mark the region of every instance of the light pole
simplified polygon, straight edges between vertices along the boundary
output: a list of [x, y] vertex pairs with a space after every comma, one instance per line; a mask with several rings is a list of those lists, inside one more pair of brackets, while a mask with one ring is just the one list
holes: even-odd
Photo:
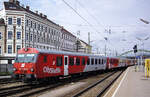
[[[143, 51], [142, 58], [144, 54], [144, 41], [149, 39], [149, 37], [148, 37], [144, 39], [138, 38], [137, 39], [141, 41], [142, 43], [143, 41]], [[141, 21], [146, 24], [149, 24], [149, 21], [145, 20], [141, 18], [140, 17], [140, 21]], [[144, 60], [142, 60], [141, 65], [143, 61]]]
[[141, 60], [141, 66], [143, 62], [144, 50], [144, 41], [148, 40], [149, 38], [149, 36], [147, 37], [143, 39], [142, 39], [138, 37], [135, 38], [141, 42], [142, 45], [143, 43], [143, 50]]

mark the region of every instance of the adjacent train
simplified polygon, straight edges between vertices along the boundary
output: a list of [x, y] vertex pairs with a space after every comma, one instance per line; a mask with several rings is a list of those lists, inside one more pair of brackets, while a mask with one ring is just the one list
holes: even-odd
[[18, 51], [18, 52], [13, 68], [14, 74], [13, 72], [13, 77], [17, 78], [26, 79], [30, 79], [34, 80], [50, 78], [54, 77], [67, 76], [69, 75], [80, 74], [95, 71], [110, 69], [116, 68], [129, 66], [135, 63], [134, 62], [134, 61], [130, 59], [122, 58], [107, 57], [96, 55], [90, 54], [86, 54], [71, 52], [59, 51], [45, 50], [34, 48], [23, 48]]

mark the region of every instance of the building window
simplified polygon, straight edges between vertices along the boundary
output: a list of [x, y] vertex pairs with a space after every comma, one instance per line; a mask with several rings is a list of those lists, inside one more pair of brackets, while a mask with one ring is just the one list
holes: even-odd
[[21, 18], [17, 18], [17, 25], [21, 25]]
[[17, 32], [17, 39], [21, 39], [21, 32]]
[[8, 54], [11, 54], [12, 52], [12, 45], [8, 45]]
[[2, 39], [2, 33], [0, 31], [0, 39]]
[[32, 27], [32, 20], [31, 22], [31, 29]]
[[34, 35], [30, 34], [30, 41], [32, 41], [33, 36]]
[[29, 40], [29, 33], [26, 33], [26, 40]]
[[1, 53], [2, 49], [1, 51], [1, 45], [0, 48], [0, 55]]
[[20, 48], [21, 50], [21, 45], [17, 45], [17, 52]]
[[34, 28], [36, 29], [36, 21], [34, 24]]
[[28, 22], [30, 21], [26, 20], [26, 26], [28, 26]]
[[12, 18], [8, 18], [8, 25], [12, 25]]
[[43, 24], [41, 27], [41, 31], [43, 31]]
[[47, 27], [45, 27], [45, 32], [47, 32]]
[[40, 30], [40, 24], [38, 24], [38, 30]]
[[12, 39], [12, 31], [8, 31], [8, 39]]

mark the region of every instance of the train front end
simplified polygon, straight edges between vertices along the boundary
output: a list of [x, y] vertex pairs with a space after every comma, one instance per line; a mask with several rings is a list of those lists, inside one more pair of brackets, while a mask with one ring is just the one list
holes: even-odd
[[19, 50], [15, 60], [15, 62], [13, 66], [13, 78], [17, 79], [28, 80], [35, 80], [36, 78], [36, 65], [37, 55], [38, 55], [33, 48], [21, 48], [23, 49]]

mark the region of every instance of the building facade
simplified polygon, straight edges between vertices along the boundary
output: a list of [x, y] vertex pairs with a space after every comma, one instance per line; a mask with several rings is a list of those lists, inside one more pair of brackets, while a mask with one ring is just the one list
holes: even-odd
[[91, 46], [82, 40], [78, 39], [77, 48], [78, 53], [79, 52], [91, 54], [92, 52], [92, 46]]
[[24, 47], [30, 47], [44, 49], [60, 50], [71, 51], [76, 51], [76, 37], [68, 31], [61, 26], [48, 19], [47, 16], [42, 14], [43, 13], [38, 13], [38, 11], [35, 12], [31, 11], [29, 6], [23, 7], [25, 6], [21, 6], [19, 1], [15, 0], [9, 0], [8, 2], [4, 2], [4, 6], [2, 10], [0, 12], [0, 17], [4, 22], [4, 23], [0, 25], [0, 35], [0, 45], [1, 43], [0, 50], [0, 56], [13, 56], [15, 57], [18, 50]]
[[62, 31], [62, 44], [61, 49], [64, 51], [69, 51], [73, 52], [76, 51], [76, 41], [77, 41], [75, 36], [71, 34], [72, 33], [66, 30], [67, 29], [62, 28], [61, 33]]

